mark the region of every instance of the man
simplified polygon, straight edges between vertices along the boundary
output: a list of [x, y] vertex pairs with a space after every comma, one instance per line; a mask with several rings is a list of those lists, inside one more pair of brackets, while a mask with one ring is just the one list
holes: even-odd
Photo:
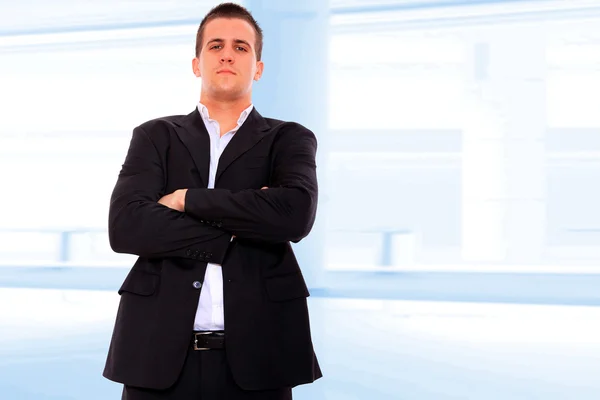
[[251, 103], [252, 84], [262, 76], [262, 31], [249, 12], [239, 5], [224, 3], [211, 10], [201, 22], [196, 39], [196, 56], [192, 61], [193, 73], [202, 79], [200, 102], [191, 114], [154, 119], [134, 128], [130, 146], [111, 198], [109, 217], [109, 236], [112, 250], [139, 256], [120, 289], [121, 298], [104, 373], [107, 378], [124, 384], [123, 399], [135, 400], [292, 399], [292, 387], [319, 379], [322, 375], [312, 346], [306, 297], [308, 290], [290, 244], [304, 238], [312, 228], [317, 207], [316, 136], [301, 125], [262, 117]]

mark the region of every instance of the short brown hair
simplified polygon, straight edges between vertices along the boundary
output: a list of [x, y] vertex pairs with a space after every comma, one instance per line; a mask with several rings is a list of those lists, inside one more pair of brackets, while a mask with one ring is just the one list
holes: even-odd
[[196, 57], [198, 57], [201, 51], [204, 31], [206, 24], [211, 21], [218, 18], [234, 18], [241, 19], [248, 22], [254, 29], [256, 38], [255, 43], [256, 60], [261, 60], [262, 49], [263, 45], [263, 33], [261, 28], [248, 10], [242, 6], [234, 3], [222, 3], [211, 9], [201, 22], [197, 32], [195, 50]]

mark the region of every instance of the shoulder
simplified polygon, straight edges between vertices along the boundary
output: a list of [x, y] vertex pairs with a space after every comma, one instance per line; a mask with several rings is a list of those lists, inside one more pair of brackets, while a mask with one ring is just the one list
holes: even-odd
[[143, 140], [149, 140], [158, 148], [162, 148], [168, 146], [171, 141], [171, 135], [178, 126], [181, 126], [182, 122], [186, 116], [184, 115], [172, 115], [152, 119], [144, 122], [135, 127], [133, 131], [133, 137], [139, 136], [143, 137]]
[[314, 154], [318, 146], [316, 135], [310, 129], [299, 123], [291, 121], [286, 121], [270, 118], [264, 118], [269, 126], [273, 137], [273, 151], [277, 153], [291, 155], [295, 154]]
[[140, 129], [149, 134], [152, 132], [159, 130], [163, 130], [171, 128], [175, 126], [180, 126], [182, 121], [187, 115], [172, 115], [170, 116], [165, 116], [157, 118], [152, 119], [144, 122], [138, 125], [136, 129]]
[[285, 131], [306, 132], [310, 132], [310, 130], [304, 126], [299, 123], [291, 121], [286, 121], [270, 118], [264, 118], [264, 119], [272, 130], [277, 131]]
[[316, 142], [316, 137], [312, 130], [299, 123], [291, 121], [286, 121], [270, 118], [264, 118], [270, 128], [272, 132], [276, 137], [276, 141], [278, 139], [283, 140], [295, 138], [305, 138]]

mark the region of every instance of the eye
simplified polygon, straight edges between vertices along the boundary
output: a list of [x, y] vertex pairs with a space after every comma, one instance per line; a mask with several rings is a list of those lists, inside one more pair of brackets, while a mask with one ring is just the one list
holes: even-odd
[[236, 48], [236, 49], [241, 50], [245, 52], [248, 50], [244, 47], [240, 46], [239, 46], [237, 47]]
[[214, 45], [210, 47], [211, 51], [213, 49], [223, 47], [220, 45]]

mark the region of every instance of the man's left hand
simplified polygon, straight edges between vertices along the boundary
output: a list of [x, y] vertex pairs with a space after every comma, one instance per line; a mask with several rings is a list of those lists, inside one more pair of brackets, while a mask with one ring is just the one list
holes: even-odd
[[[157, 203], [163, 204], [163, 205], [180, 212], [184, 212], [185, 208], [185, 196], [188, 189], [178, 189], [172, 193], [164, 196], [159, 199]], [[261, 190], [268, 189], [266, 186], [261, 188]]]
[[157, 202], [161, 204], [177, 211], [184, 212], [185, 208], [185, 196], [188, 189], [179, 189], [174, 192], [170, 194], [163, 196]]

